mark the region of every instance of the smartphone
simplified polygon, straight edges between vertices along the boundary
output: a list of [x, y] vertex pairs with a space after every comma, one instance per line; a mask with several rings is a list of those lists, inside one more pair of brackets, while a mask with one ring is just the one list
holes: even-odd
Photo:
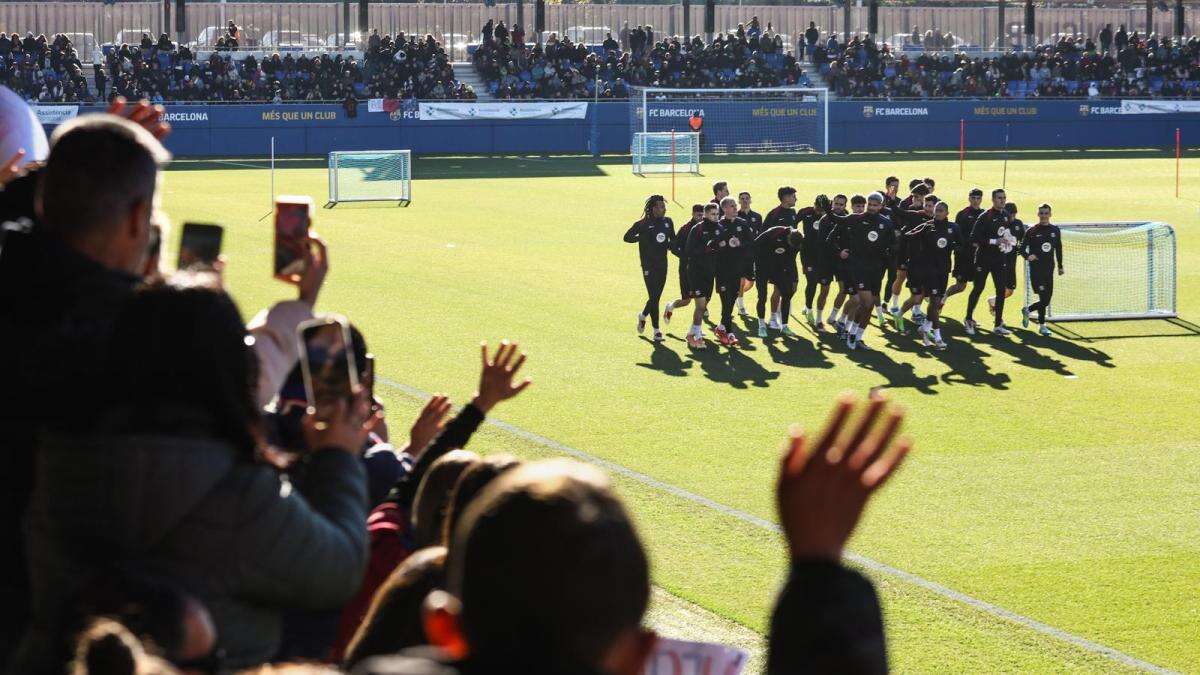
[[276, 199], [275, 220], [274, 277], [290, 283], [298, 283], [305, 269], [310, 237], [309, 233], [313, 203], [312, 198], [305, 196], [281, 196]]
[[314, 412], [319, 419], [325, 419], [331, 409], [339, 400], [349, 403], [359, 387], [358, 369], [353, 351], [348, 321], [344, 317], [337, 315], [324, 315], [301, 323], [297, 328], [297, 337], [306, 397], [310, 411]]
[[220, 253], [223, 234], [223, 228], [218, 225], [187, 222], [183, 224], [177, 265], [177, 269], [184, 270], [199, 265], [211, 268], [217, 260]]

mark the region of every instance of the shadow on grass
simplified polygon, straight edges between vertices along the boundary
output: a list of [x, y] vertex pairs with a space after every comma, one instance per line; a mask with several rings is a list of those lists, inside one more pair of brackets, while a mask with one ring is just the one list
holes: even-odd
[[1062, 323], [1050, 323], [1051, 329], [1055, 335], [1051, 338], [1044, 338], [1053, 349], [1054, 343], [1062, 342], [1072, 345], [1076, 342], [1090, 343], [1089, 342], [1121, 339], [1200, 336], [1200, 325], [1181, 318], [1155, 319], [1134, 319], [1093, 321]]

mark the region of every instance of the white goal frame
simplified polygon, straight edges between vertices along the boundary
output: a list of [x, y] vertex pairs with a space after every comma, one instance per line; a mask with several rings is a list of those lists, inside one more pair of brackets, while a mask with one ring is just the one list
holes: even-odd
[[[631, 148], [634, 174], [641, 175], [648, 173], [683, 173], [700, 174], [700, 134], [696, 132], [669, 132], [635, 132]], [[646, 142], [653, 136], [670, 142], [670, 162], [648, 163], [644, 162]], [[693, 149], [686, 153], [684, 162], [678, 162], [679, 153], [678, 148], [689, 146]]]
[[[1150, 226], [1162, 226], [1169, 234], [1169, 241], [1158, 244], [1168, 246], [1171, 263], [1169, 277], [1166, 281], [1167, 288], [1163, 289], [1155, 276], [1155, 246], [1151, 228], [1146, 230], [1147, 235], [1146, 290], [1148, 307], [1154, 307], [1156, 293], [1165, 290], [1166, 306], [1160, 310], [1144, 311], [1080, 313], [1054, 313], [1054, 298], [1046, 312], [1046, 322], [1095, 321], [1137, 319], [1165, 319], [1178, 317], [1177, 309], [1178, 271], [1177, 238], [1173, 227], [1167, 223], [1159, 221], [1141, 221], [1137, 222], [1102, 222], [1057, 224], [1061, 231], [1065, 233], [1070, 231], [1085, 232], [1089, 230], [1122, 230]], [[1027, 259], [1024, 263], [1025, 281], [1025, 307], [1038, 300], [1032, 286], [1029, 263]], [[1064, 236], [1064, 256], [1067, 261], [1066, 266], [1070, 267], [1071, 253], [1069, 245]], [[1057, 284], [1061, 283], [1056, 279], [1056, 298], [1057, 294]], [[1066, 275], [1072, 275], [1069, 268]]]
[[640, 87], [641, 95], [641, 133], [650, 133], [649, 124], [648, 104], [654, 95], [676, 95], [683, 97], [699, 95], [704, 96], [726, 93], [733, 93], [745, 95], [747, 100], [754, 100], [754, 95], [793, 93], [802, 98], [806, 94], [819, 97], [822, 103], [823, 127], [823, 147], [817, 154], [829, 154], [829, 88], [807, 87], [738, 88], [680, 88], [658, 87]]
[[[412, 163], [411, 150], [399, 150], [341, 151], [331, 151], [328, 155], [328, 178], [329, 188], [327, 208], [343, 202], [394, 201], [399, 202], [406, 206], [411, 202], [411, 171]], [[394, 154], [402, 157], [402, 177], [389, 182], [398, 182], [399, 186], [395, 193], [384, 196], [365, 196], [345, 195], [339, 188], [338, 178], [340, 161], [344, 157], [381, 155], [382, 154]]]

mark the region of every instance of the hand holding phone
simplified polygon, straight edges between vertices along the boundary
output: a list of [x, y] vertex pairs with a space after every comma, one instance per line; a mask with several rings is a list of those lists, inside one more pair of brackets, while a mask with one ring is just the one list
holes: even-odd
[[313, 203], [311, 198], [306, 196], [281, 196], [276, 199], [275, 223], [274, 277], [289, 283], [299, 284], [308, 266], [311, 248], [310, 226]]
[[183, 226], [177, 263], [177, 269], [184, 270], [200, 267], [207, 269], [213, 268], [219, 257], [223, 235], [223, 228], [218, 225], [187, 222]]

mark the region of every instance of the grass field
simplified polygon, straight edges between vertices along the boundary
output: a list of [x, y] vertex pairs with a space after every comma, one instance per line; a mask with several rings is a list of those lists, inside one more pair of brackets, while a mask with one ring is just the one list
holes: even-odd
[[[657, 610], [670, 615], [672, 603], [711, 621], [706, 638], [746, 643], [765, 631], [772, 601], [786, 566], [780, 539], [758, 519], [774, 521], [772, 490], [778, 447], [788, 424], [819, 425], [836, 393], [882, 387], [910, 410], [908, 429], [918, 446], [902, 470], [874, 502], [850, 546], [854, 553], [986, 603], [986, 607], [932, 590], [908, 576], [868, 569], [883, 597], [893, 667], [901, 672], [1116, 671], [1134, 668], [1122, 655], [1170, 670], [1200, 672], [1200, 428], [1193, 422], [1200, 407], [1200, 329], [1185, 320], [1062, 324], [1051, 339], [1020, 330], [1013, 339], [967, 338], [961, 329], [965, 295], [948, 302], [947, 351], [931, 355], [910, 338], [872, 329], [873, 353], [853, 353], [800, 327], [800, 341], [750, 339], [744, 350], [689, 353], [678, 317], [662, 347], [634, 333], [634, 314], [645, 300], [635, 246], [620, 241], [648, 193], [670, 193], [670, 177], [633, 177], [627, 159], [441, 158], [416, 160], [413, 205], [349, 204], [317, 213], [315, 227], [331, 244], [332, 269], [319, 308], [344, 313], [363, 329], [377, 360], [395, 434], [420, 404], [411, 392], [448, 392], [461, 402], [474, 390], [480, 339], [514, 338], [527, 350], [534, 388], [496, 413], [509, 427], [488, 426], [477, 448], [533, 457], [563, 454], [560, 444], [628, 470], [615, 477], [652, 554]], [[1007, 166], [1009, 193], [1029, 223], [1037, 203], [1051, 201], [1057, 221], [1155, 219], [1177, 227], [1180, 317], [1200, 322], [1200, 164], [1185, 166], [1184, 199], [1174, 198], [1174, 159], [1129, 153], [1018, 154]], [[245, 315], [293, 292], [270, 276], [269, 174], [254, 163], [178, 162], [166, 177], [164, 206], [175, 223], [191, 220], [225, 224], [229, 284]], [[936, 177], [938, 193], [958, 210], [970, 186], [999, 184], [1002, 164], [991, 156], [970, 157], [962, 181], [956, 157], [916, 154], [703, 164], [704, 177], [678, 177], [679, 203], [705, 202], [714, 179], [751, 191], [764, 214], [778, 185], [795, 185], [803, 206], [818, 192], [867, 192], [887, 175]], [[323, 160], [281, 162], [276, 192], [311, 195], [323, 204], [327, 181]], [[1042, 623], [1041, 631], [1004, 617], [996, 607]], [[683, 223], [685, 208], [672, 204], [668, 214]], [[1007, 312], [1010, 326], [1020, 324], [1015, 307]], [[668, 293], [677, 291], [673, 261]]]

